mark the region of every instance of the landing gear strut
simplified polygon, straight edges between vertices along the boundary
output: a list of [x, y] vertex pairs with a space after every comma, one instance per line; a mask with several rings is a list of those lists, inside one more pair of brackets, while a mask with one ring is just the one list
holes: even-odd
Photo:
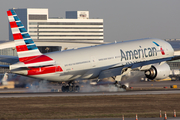
[[132, 69], [127, 67], [128, 68], [123, 68], [120, 75], [116, 76], [112, 76], [112, 77], [115, 81], [115, 86], [119, 88], [121, 88], [125, 90], [126, 90], [127, 87], [129, 87], [129, 83], [124, 84], [118, 83], [121, 81], [122, 77], [123, 76], [129, 73]]
[[69, 85], [63, 85], [61, 89], [63, 93], [64, 92], [79, 92], [80, 88], [79, 85], [77, 85], [73, 82], [72, 81], [67, 84]]
[[125, 91], [127, 87], [126, 85], [121, 85], [120, 89], [121, 88], [123, 88]]
[[119, 81], [116, 81], [114, 78], [116, 77], [112, 77], [115, 81], [115, 83], [114, 83], [117, 88], [122, 88], [120, 89], [126, 90], [127, 88], [127, 86], [123, 84], [119, 83]]

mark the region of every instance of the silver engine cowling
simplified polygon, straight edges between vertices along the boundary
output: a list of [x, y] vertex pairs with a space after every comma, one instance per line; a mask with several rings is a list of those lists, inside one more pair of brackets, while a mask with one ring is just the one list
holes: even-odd
[[170, 68], [168, 64], [166, 63], [160, 65], [158, 64], [152, 65], [150, 69], [145, 71], [145, 76], [149, 79], [153, 80], [154, 78], [156, 80], [163, 79], [169, 76], [170, 72]]

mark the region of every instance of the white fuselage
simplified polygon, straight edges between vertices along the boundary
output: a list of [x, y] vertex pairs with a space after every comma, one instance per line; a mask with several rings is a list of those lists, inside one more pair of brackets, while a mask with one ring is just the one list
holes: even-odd
[[[86, 79], [97, 78], [101, 72], [102, 71], [110, 68], [121, 67], [122, 67], [126, 65], [132, 65], [135, 63], [146, 61], [155, 60], [173, 57], [174, 55], [174, 51], [170, 44], [163, 40], [157, 39], [142, 39], [138, 40], [135, 40], [117, 43], [114, 43], [101, 45], [90, 47], [71, 50], [64, 51], [60, 52], [54, 52], [46, 54], [45, 55], [51, 58], [55, 61], [57, 66], [61, 66], [61, 67], [63, 71], [58, 71], [51, 73], [42, 74], [36, 75], [29, 75], [32, 77], [38, 78], [55, 81], [69, 81], [77, 79]], [[164, 50], [162, 51], [166, 54], [162, 54], [161, 47]], [[27, 72], [23, 72], [23, 74], [27, 74]], [[121, 72], [120, 70], [119, 73]]]

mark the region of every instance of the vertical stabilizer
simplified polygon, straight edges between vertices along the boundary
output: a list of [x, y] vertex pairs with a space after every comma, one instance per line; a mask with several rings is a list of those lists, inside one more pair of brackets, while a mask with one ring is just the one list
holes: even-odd
[[8, 11], [7, 12], [7, 13], [11, 29], [15, 43], [16, 48], [19, 59], [20, 62], [24, 62], [25, 61], [36, 57], [40, 55], [42, 55], [42, 54], [37, 47], [31, 38], [29, 34], [25, 28], [21, 21], [18, 17], [14, 10], [13, 9]]
[[16, 63], [17, 64], [10, 65], [10, 70], [11, 70], [15, 73], [26, 75], [38, 75], [43, 74], [54, 73], [58, 71], [63, 71], [61, 67], [56, 65], [56, 63], [53, 59], [46, 55], [43, 55], [39, 50], [33, 41], [18, 17], [17, 16], [13, 9], [8, 11], [7, 12], [7, 13], [10, 25], [14, 40], [17, 52], [19, 59], [20, 62]]

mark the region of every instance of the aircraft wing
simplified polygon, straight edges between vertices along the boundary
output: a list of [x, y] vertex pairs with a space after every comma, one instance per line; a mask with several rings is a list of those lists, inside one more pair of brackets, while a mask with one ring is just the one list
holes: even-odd
[[174, 58], [170, 57], [170, 58], [166, 58], [147, 61], [140, 62], [128, 64], [129, 65], [123, 65], [112, 67], [111, 67], [100, 72], [99, 76], [98, 78], [100, 79], [105, 78], [111, 76], [115, 76], [123, 74], [121, 72], [123, 68], [129, 68], [134, 69], [140, 67], [141, 67], [152, 64], [164, 62], [162, 61], [170, 61]]
[[111, 76], [115, 76], [120, 75], [122, 70], [124, 67], [122, 66], [118, 66], [120, 67], [114, 67], [101, 71], [100, 74], [98, 78], [101, 79]]
[[16, 56], [12, 56], [0, 55], [0, 62], [4, 62], [12, 64], [19, 62], [19, 58]]

